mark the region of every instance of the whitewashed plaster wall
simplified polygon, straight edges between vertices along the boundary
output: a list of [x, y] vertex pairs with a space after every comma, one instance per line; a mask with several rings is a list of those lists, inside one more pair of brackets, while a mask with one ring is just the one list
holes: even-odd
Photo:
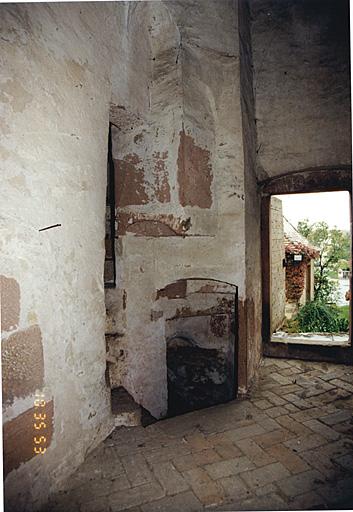
[[252, 38], [254, 62], [254, 84], [256, 92], [256, 100], [258, 173], [273, 176], [302, 169], [317, 167], [345, 166], [351, 164], [351, 116], [349, 4], [348, 0], [320, 0], [250, 0], [252, 20]]
[[[5, 489], [7, 510], [35, 510], [72, 470], [83, 460], [85, 453], [106, 437], [112, 428], [108, 389], [104, 382], [105, 360], [105, 312], [103, 283], [105, 198], [107, 145], [111, 91], [110, 83], [112, 20], [111, 4], [68, 4], [40, 4], [0, 5], [1, 48], [0, 52], [1, 80], [0, 94], [1, 124], [0, 158], [2, 171], [1, 204], [1, 274], [17, 281], [20, 292], [20, 312], [18, 321], [2, 336], [3, 356], [10, 338], [18, 360], [3, 360], [3, 372], [14, 371], [17, 376], [21, 363], [24, 374], [19, 380], [24, 386], [4, 406], [4, 424], [19, 429], [13, 443], [33, 443], [33, 415], [21, 415], [33, 409], [35, 386], [28, 391], [25, 384], [32, 372], [45, 371], [39, 388], [53, 407], [53, 423], [51, 443], [43, 456], [39, 455], [11, 471], [6, 480]], [[38, 369], [16, 345], [18, 338], [26, 345], [31, 342], [27, 330], [35, 326], [45, 366]], [[39, 229], [55, 224], [61, 226], [45, 231]], [[11, 448], [7, 442], [8, 460], [13, 459]], [[33, 446], [26, 445], [22, 451], [33, 453]]]
[[[118, 362], [110, 368], [112, 386], [123, 385], [137, 401], [157, 417], [163, 416], [167, 409], [167, 386], [166, 345], [163, 312], [154, 310], [157, 291], [177, 279], [196, 277], [223, 280], [238, 286], [241, 304], [246, 299], [244, 153], [240, 81], [240, 65], [237, 4], [229, 0], [216, 1], [149, 2], [130, 7], [125, 19], [130, 35], [124, 44], [134, 52], [130, 56], [131, 68], [126, 64], [127, 73], [113, 73], [113, 155], [116, 163], [118, 240], [117, 249], [118, 289], [107, 291], [108, 326], [110, 350]], [[247, 388], [247, 333], [241, 332], [246, 337], [241, 357], [245, 364], [241, 378], [242, 390]], [[251, 333], [258, 337], [261, 318], [253, 315]], [[252, 338], [255, 348], [253, 372], [259, 357], [259, 344]], [[260, 255], [258, 244], [249, 259], [259, 263]], [[259, 219], [252, 238], [259, 242]], [[144, 88], [144, 94], [136, 92], [135, 85]], [[248, 201], [259, 201], [255, 193]], [[140, 36], [137, 41], [133, 35], [138, 32]]]

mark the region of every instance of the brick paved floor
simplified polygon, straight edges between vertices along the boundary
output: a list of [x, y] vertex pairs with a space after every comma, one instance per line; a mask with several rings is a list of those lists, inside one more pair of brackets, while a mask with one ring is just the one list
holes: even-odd
[[67, 491], [57, 495], [47, 509], [53, 512], [115, 512], [128, 510], [132, 512], [194, 512], [207, 509], [219, 511], [242, 510], [291, 510], [353, 508], [353, 368], [345, 366], [289, 360], [265, 359], [262, 364], [259, 381], [250, 399], [226, 404], [155, 423], [146, 428], [140, 427], [116, 429], [86, 460], [76, 473], [68, 480]]

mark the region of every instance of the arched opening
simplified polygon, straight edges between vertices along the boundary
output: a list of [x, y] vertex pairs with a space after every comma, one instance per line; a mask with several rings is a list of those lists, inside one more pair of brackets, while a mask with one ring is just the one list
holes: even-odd
[[[278, 212], [274, 205], [274, 196], [293, 194], [308, 194], [313, 193], [347, 191], [350, 195], [350, 228], [352, 221], [352, 182], [351, 169], [346, 167], [307, 169], [290, 173], [286, 173], [265, 181], [261, 184], [262, 198], [262, 276], [263, 298], [263, 342], [264, 354], [270, 356], [320, 360], [349, 363], [353, 361], [352, 336], [352, 299], [349, 300], [349, 316], [350, 324], [349, 339], [344, 343], [329, 343], [319, 339], [312, 343], [309, 338], [302, 343], [299, 338], [285, 341], [273, 339], [273, 329], [277, 321], [279, 292], [274, 293], [273, 287], [278, 285], [279, 279], [273, 280], [273, 257], [271, 260], [271, 247], [274, 243], [271, 233], [271, 223], [273, 228], [274, 215], [278, 217]], [[307, 256], [303, 248], [300, 255], [287, 254], [283, 262], [286, 267], [286, 274], [283, 270], [283, 277], [287, 277], [288, 263], [287, 259], [291, 257], [291, 270], [299, 269], [315, 255], [313, 251]], [[303, 274], [304, 283], [308, 289], [308, 278]], [[352, 258], [352, 244], [349, 256], [351, 266]], [[350, 290], [352, 286], [352, 277], [350, 272]], [[301, 257], [305, 262], [297, 261]]]
[[164, 310], [166, 318], [165, 326], [166, 344], [168, 399], [168, 417], [226, 402], [236, 397], [237, 368], [237, 332], [238, 328], [237, 311], [237, 287], [224, 282], [206, 279], [183, 279], [170, 284], [158, 292], [160, 305]]

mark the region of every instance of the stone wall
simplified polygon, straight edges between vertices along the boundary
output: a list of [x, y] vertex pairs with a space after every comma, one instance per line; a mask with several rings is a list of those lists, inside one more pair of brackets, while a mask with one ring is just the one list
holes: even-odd
[[270, 223], [270, 250], [271, 260], [270, 264], [271, 278], [270, 284], [271, 288], [271, 333], [275, 332], [276, 329], [281, 326], [285, 316], [285, 303], [286, 301], [285, 292], [286, 287], [285, 280], [286, 273], [282, 263], [285, 258], [284, 231], [283, 226], [283, 220], [282, 201], [278, 198], [271, 196]]
[[314, 167], [338, 167], [351, 163], [350, 75], [349, 34], [349, 0], [252, 0], [250, 4], [252, 17], [252, 35], [256, 100], [256, 111], [258, 170], [264, 177]]
[[[105, 198], [107, 141], [109, 122], [110, 83], [109, 6], [76, 3], [72, 4], [40, 4], [0, 5], [1, 36], [1, 147], [2, 180], [1, 195], [1, 260], [3, 406], [6, 510], [36, 510], [46, 498], [83, 459], [85, 454], [104, 438], [112, 428], [108, 391], [104, 381], [105, 359], [104, 325], [105, 315], [103, 283]], [[45, 401], [46, 429], [34, 430], [35, 392], [43, 393]], [[34, 455], [34, 435], [45, 434], [45, 455]]]
[[[244, 373], [247, 377], [244, 381], [245, 387], [239, 390], [245, 392], [247, 386], [256, 374], [257, 368], [261, 359], [262, 349], [261, 343], [262, 339], [261, 326], [262, 321], [261, 268], [261, 202], [257, 182], [261, 177], [256, 174], [257, 170], [256, 160], [257, 136], [255, 120], [255, 100], [253, 86], [253, 57], [251, 35], [250, 30], [251, 26], [249, 1], [243, 0], [238, 2], [240, 66], [240, 85], [242, 116], [242, 133], [244, 160], [245, 218], [245, 262], [246, 284], [246, 299], [239, 304], [240, 329], [239, 334], [239, 354], [242, 354], [239, 362], [242, 366], [239, 376], [239, 381]], [[246, 332], [242, 332], [242, 327], [245, 323]], [[243, 354], [246, 353], [246, 360]]]
[[[239, 356], [239, 386], [245, 391], [259, 358], [261, 310], [259, 282], [259, 214], [257, 193], [246, 195], [240, 76], [241, 64], [239, 45], [237, 5], [227, 0], [217, 1], [207, 0], [202, 2], [148, 2], [129, 7], [127, 16], [129, 31], [124, 47], [132, 49], [129, 62], [134, 62], [130, 77], [123, 75], [128, 63], [122, 66], [123, 73], [113, 75], [113, 154], [115, 162], [117, 189], [117, 260], [118, 288], [107, 292], [108, 323], [107, 327], [109, 350], [116, 358], [116, 364], [110, 364], [110, 378], [112, 387], [123, 385], [136, 400], [158, 418], [167, 413], [167, 376], [165, 322], [164, 312], [156, 309], [156, 295], [158, 290], [177, 280], [191, 278], [219, 279], [238, 286], [242, 308]], [[256, 244], [255, 249], [245, 254], [245, 212], [251, 213], [256, 202], [256, 226], [252, 236]], [[252, 314], [248, 331], [246, 267], [257, 270], [253, 277], [256, 308], [252, 296], [248, 301]], [[138, 79], [139, 94], [125, 85], [135, 74], [135, 65], [139, 72]], [[249, 374], [247, 363], [248, 351], [254, 361]], [[139, 38], [132, 39], [138, 31]]]

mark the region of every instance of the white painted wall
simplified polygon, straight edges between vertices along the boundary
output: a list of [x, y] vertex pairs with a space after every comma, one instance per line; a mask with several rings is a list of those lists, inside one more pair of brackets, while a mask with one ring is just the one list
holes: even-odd
[[[42, 4], [0, 5], [1, 47], [0, 51], [1, 167], [1, 273], [16, 279], [21, 287], [21, 313], [19, 329], [37, 323], [42, 333], [45, 368], [45, 397], [54, 401], [54, 437], [45, 455], [34, 458], [9, 475], [6, 482], [7, 510], [33, 510], [83, 459], [84, 455], [109, 433], [112, 427], [109, 404], [109, 395], [104, 381], [105, 359], [104, 323], [105, 313], [103, 281], [106, 160], [109, 116], [111, 55], [110, 48], [111, 24], [109, 20], [110, 8], [107, 4]], [[33, 396], [17, 401], [3, 413], [5, 422], [33, 406]], [[58, 223], [62, 226], [43, 232], [38, 229]]]

